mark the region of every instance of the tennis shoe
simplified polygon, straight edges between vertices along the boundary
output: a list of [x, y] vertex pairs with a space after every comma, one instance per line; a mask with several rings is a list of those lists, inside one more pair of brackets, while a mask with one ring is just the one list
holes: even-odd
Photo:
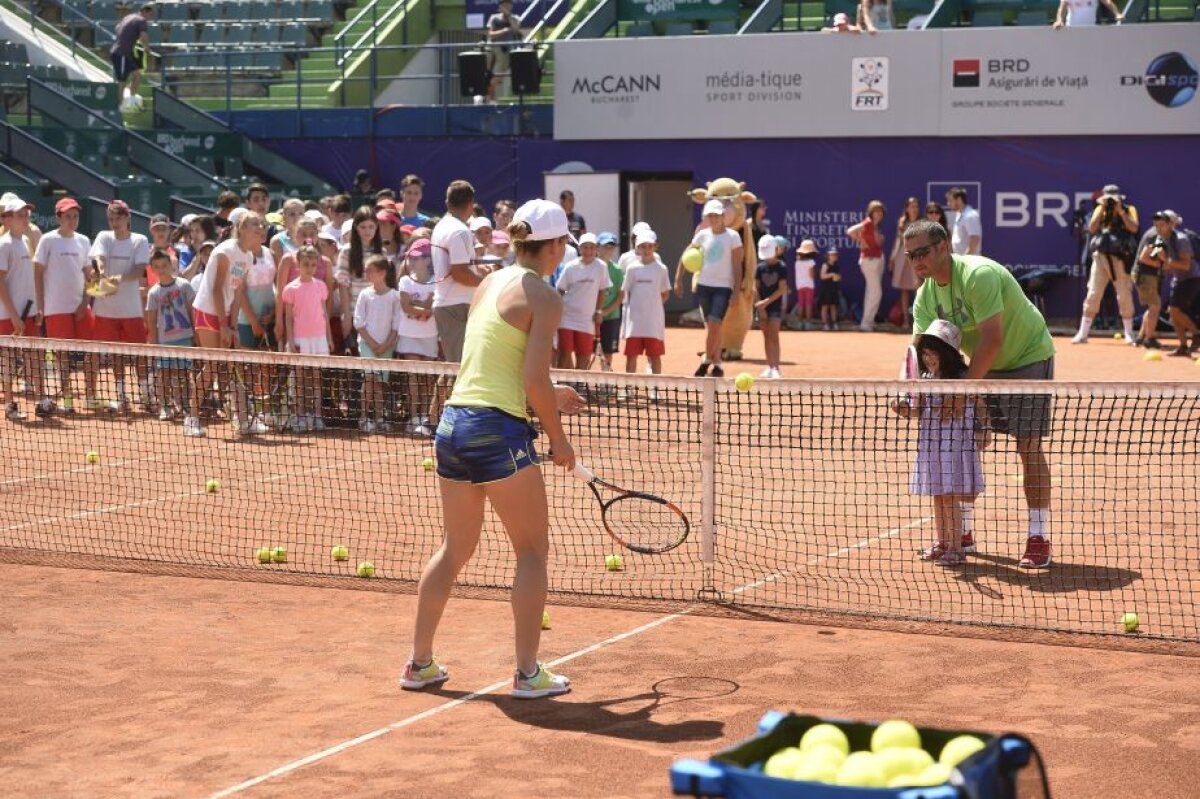
[[1088, 335], [1081, 333], [1077, 333], [1071, 340], [1071, 344], [1084, 344], [1088, 343]]
[[160, 421], [170, 421], [172, 417], [171, 409], [166, 405], [159, 409], [158, 417]]
[[710, 364], [706, 361], [700, 363], [694, 373], [694, 377], [703, 377], [707, 376]]
[[90, 411], [96, 411], [109, 410], [111, 406], [102, 399], [98, 397], [93, 397], [85, 400], [85, 408]]
[[183, 431], [185, 436], [190, 437], [204, 437], [206, 432], [200, 421], [199, 417], [190, 416], [185, 418], [183, 425]]
[[960, 550], [946, 550], [940, 557], [933, 561], [936, 565], [946, 567], [953, 567], [963, 565], [967, 560], [966, 554]]
[[436, 662], [436, 658], [431, 658], [430, 663], [419, 669], [411, 659], [406, 665], [400, 683], [402, 688], [408, 690], [419, 690], [432, 685], [436, 685], [446, 681], [449, 675], [446, 669]]
[[977, 550], [976, 544], [972, 533], [964, 533], [961, 538], [961, 549], [964, 553], [971, 554], [975, 553]]
[[15, 401], [8, 404], [5, 414], [6, 418], [10, 421], [25, 421], [26, 416]]
[[1018, 564], [1021, 568], [1038, 569], [1049, 568], [1052, 561], [1051, 544], [1044, 536], [1036, 535], [1028, 538], [1025, 551]]
[[571, 690], [569, 678], [551, 673], [539, 663], [537, 672], [531, 677], [525, 677], [519, 669], [515, 672], [511, 696], [520, 699], [530, 699], [565, 694]]
[[314, 431], [319, 432], [327, 430], [327, 426], [322, 416], [312, 416], [309, 420], [309, 428]]
[[42, 398], [35, 407], [35, 414], [40, 417], [45, 417], [50, 416], [55, 412], [56, 408], [55, 403], [48, 398]]
[[929, 561], [935, 561], [941, 558], [948, 550], [948, 548], [945, 542], [938, 541], [923, 549], [918, 557], [922, 560]]
[[711, 376], [715, 378], [723, 378], [725, 375], [723, 368], [720, 364], [713, 364], [711, 371]]

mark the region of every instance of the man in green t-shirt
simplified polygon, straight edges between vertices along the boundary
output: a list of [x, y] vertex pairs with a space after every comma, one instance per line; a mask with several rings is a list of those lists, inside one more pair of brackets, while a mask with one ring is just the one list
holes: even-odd
[[[979, 255], [952, 254], [946, 231], [934, 221], [920, 220], [909, 225], [904, 232], [905, 255], [922, 282], [914, 306], [914, 334], [921, 334], [937, 319], [947, 320], [962, 330], [962, 349], [970, 359], [966, 379], [1052, 380], [1054, 373], [1054, 345], [1043, 316], [1024, 294], [1014, 276], [1001, 264]], [[1024, 491], [1029, 509], [1028, 542], [1019, 565], [1026, 568], [1047, 568], [1051, 562], [1049, 524], [1051, 489], [1049, 469], [1042, 442], [1051, 432], [1051, 396], [1047, 394], [998, 394], [985, 397], [992, 429], [1013, 436], [1022, 465]], [[964, 540], [973, 535], [969, 528], [972, 508], [964, 508]]]
[[624, 278], [624, 271], [615, 262], [618, 246], [617, 237], [610, 232], [601, 232], [597, 238], [599, 256], [607, 265], [611, 286], [606, 292], [601, 310], [603, 315], [600, 327], [600, 337], [604, 371], [611, 371], [612, 356], [619, 350], [622, 309], [624, 295], [621, 289]]

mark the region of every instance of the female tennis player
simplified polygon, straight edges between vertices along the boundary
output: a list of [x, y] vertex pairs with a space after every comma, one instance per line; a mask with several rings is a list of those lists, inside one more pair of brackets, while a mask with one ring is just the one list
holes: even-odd
[[560, 206], [545, 200], [533, 200], [519, 208], [508, 231], [516, 247], [517, 265], [491, 273], [477, 288], [466, 329], [461, 369], [436, 431], [436, 451], [444, 521], [444, 541], [426, 567], [419, 585], [412, 654], [400, 682], [404, 689], [418, 689], [444, 682], [449, 674], [433, 657], [433, 639], [455, 578], [477, 547], [483, 521], [485, 497], [491, 503], [509, 536], [517, 560], [512, 595], [517, 669], [511, 693], [515, 698], [536, 698], [568, 692], [570, 679], [547, 671], [537, 659], [547, 586], [548, 512], [546, 493], [527, 408], [528, 401], [547, 434], [554, 464], [571, 471], [575, 465], [575, 455], [559, 418], [559, 411], [574, 412], [583, 404], [577, 393], [566, 387], [554, 388], [549, 375], [553, 343], [562, 316], [562, 298], [544, 281], [562, 260], [570, 237], [566, 215]]

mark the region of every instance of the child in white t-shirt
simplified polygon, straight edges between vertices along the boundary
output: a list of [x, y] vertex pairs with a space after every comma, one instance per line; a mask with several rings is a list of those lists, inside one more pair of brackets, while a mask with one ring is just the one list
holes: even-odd
[[[438, 360], [438, 337], [432, 310], [435, 286], [419, 282], [412, 277], [414, 268], [420, 274], [427, 274], [431, 249], [429, 239], [419, 239], [409, 248], [404, 260], [404, 273], [399, 281], [398, 294], [399, 306], [395, 315], [396, 345], [396, 357], [400, 359], [429, 361]], [[427, 409], [432, 396], [434, 379], [432, 375], [410, 374], [407, 391], [410, 407], [407, 431], [422, 436], [432, 436], [428, 416], [420, 409]]]
[[[392, 359], [397, 335], [395, 328], [395, 317], [398, 305], [398, 293], [393, 287], [395, 280], [394, 267], [385, 255], [371, 255], [364, 264], [364, 275], [370, 286], [360, 293], [357, 300], [353, 320], [358, 335], [359, 355], [368, 359]], [[389, 373], [367, 369], [365, 375], [362, 402], [362, 415], [359, 427], [365, 432], [387, 431], [391, 428], [384, 419], [384, 383]]]
[[562, 317], [558, 332], [558, 368], [587, 369], [593, 354], [606, 292], [612, 285], [606, 262], [596, 257], [598, 248], [595, 234], [585, 233], [579, 241], [580, 257], [568, 263], [559, 278], [556, 287], [564, 299]]
[[625, 299], [622, 320], [622, 336], [625, 340], [626, 373], [636, 373], [638, 356], [645, 354], [654, 375], [662, 372], [662, 357], [665, 353], [665, 315], [664, 304], [670, 292], [671, 284], [667, 269], [658, 259], [656, 253], [657, 235], [651, 230], [645, 230], [638, 234], [636, 249], [638, 260], [630, 264], [626, 270], [622, 289]]

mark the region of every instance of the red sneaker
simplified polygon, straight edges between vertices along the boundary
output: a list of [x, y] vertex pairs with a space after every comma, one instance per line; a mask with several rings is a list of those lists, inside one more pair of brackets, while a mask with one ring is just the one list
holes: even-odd
[[975, 542], [973, 537], [973, 533], [967, 533], [961, 536], [961, 551], [969, 554], [977, 551]]
[[1021, 568], [1040, 569], [1049, 568], [1052, 562], [1051, 549], [1051, 544], [1044, 536], [1036, 535], [1028, 538], [1025, 551], [1018, 564]]

